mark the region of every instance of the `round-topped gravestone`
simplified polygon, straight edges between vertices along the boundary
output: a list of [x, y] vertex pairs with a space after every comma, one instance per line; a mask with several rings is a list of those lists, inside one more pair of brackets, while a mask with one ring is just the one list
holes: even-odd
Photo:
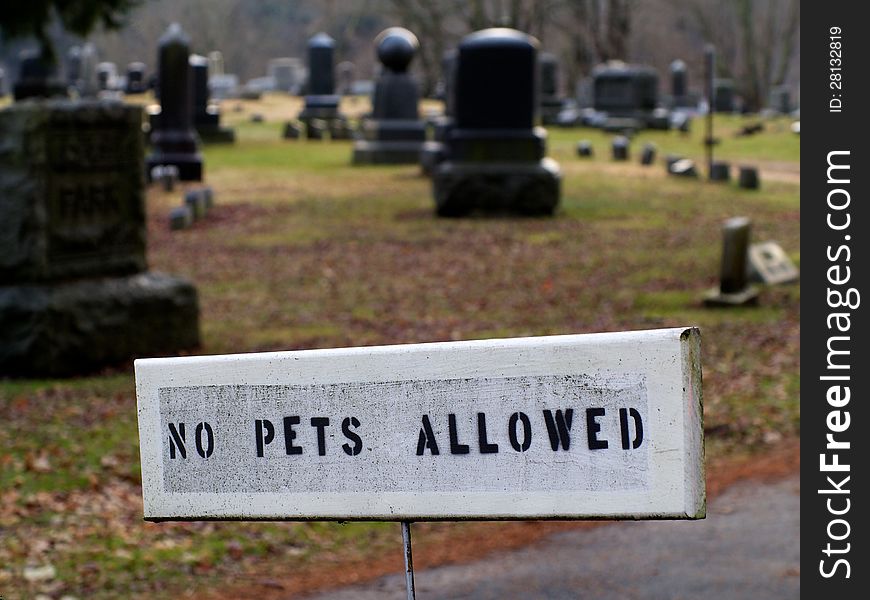
[[308, 43], [308, 64], [309, 70], [308, 95], [334, 95], [334, 58], [335, 42], [333, 38], [326, 33], [322, 32], [313, 36]]
[[399, 27], [392, 27], [383, 31], [376, 37], [375, 41], [377, 58], [387, 69], [395, 73], [401, 73], [405, 72], [419, 49], [419, 42], [416, 36], [409, 30]]
[[437, 214], [444, 216], [461, 216], [477, 210], [532, 215], [552, 214], [559, 202], [561, 174], [557, 163], [546, 157], [546, 130], [535, 126], [539, 107], [537, 91], [539, 41], [524, 33], [512, 29], [494, 28], [473, 33], [465, 37], [459, 45], [455, 73], [455, 105], [454, 121], [445, 133], [445, 159], [433, 170], [433, 183]]
[[536, 77], [538, 42], [535, 38], [516, 30], [504, 28], [492, 28], [473, 33], [465, 37], [459, 46], [455, 77], [457, 92], [455, 99], [455, 124], [457, 129], [531, 129], [534, 125], [538, 111], [535, 81]]
[[202, 179], [202, 159], [198, 151], [198, 145], [192, 119], [192, 92], [191, 69], [189, 64], [190, 48], [189, 39], [178, 23], [172, 23], [158, 42], [158, 93], [161, 108], [159, 113], [154, 120], [154, 129], [151, 139], [154, 150], [148, 159], [148, 171], [155, 165], [174, 165], [178, 168], [180, 179], [185, 181]]
[[126, 70], [126, 93], [131, 94], [135, 94], [144, 93], [147, 89], [147, 84], [145, 75], [146, 65], [139, 61], [128, 63]]

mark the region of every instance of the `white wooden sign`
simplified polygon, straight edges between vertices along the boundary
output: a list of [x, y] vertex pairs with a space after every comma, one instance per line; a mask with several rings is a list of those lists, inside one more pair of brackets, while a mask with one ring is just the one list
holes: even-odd
[[351, 520], [650, 518], [695, 519], [705, 516], [700, 350], [700, 335], [694, 328], [288, 352], [139, 360], [135, 362], [145, 518], [150, 520], [193, 519], [322, 519]]

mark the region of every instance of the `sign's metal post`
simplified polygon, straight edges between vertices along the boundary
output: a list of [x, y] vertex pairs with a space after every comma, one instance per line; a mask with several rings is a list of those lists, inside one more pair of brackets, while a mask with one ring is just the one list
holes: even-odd
[[401, 526], [404, 548], [405, 575], [407, 595], [407, 600], [415, 600], [415, 588], [413, 567], [411, 538], [410, 529], [410, 521], [401, 521]]
[[705, 139], [708, 179], [712, 179], [713, 161], [713, 147], [715, 143], [715, 139], [713, 135], [713, 125], [715, 94], [715, 50], [713, 46], [709, 44], [705, 48], [705, 83], [708, 108], [706, 118], [706, 135]]

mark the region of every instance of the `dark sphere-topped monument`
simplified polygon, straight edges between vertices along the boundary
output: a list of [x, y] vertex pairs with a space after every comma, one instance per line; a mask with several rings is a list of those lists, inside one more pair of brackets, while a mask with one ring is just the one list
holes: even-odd
[[193, 127], [192, 108], [192, 86], [191, 69], [189, 64], [190, 48], [189, 39], [178, 23], [172, 23], [160, 39], [158, 45], [158, 91], [160, 102], [160, 112], [152, 120], [153, 130], [151, 136], [153, 151], [147, 160], [146, 173], [150, 174], [154, 166], [172, 165], [177, 166], [181, 180], [202, 181], [202, 158], [199, 152], [197, 136]]
[[445, 135], [446, 160], [438, 164], [433, 173], [433, 183], [437, 214], [444, 216], [462, 216], [477, 210], [491, 212], [509, 212], [521, 214], [552, 214], [559, 202], [561, 173], [557, 163], [546, 157], [546, 132], [536, 125], [538, 110], [537, 80], [538, 74], [538, 40], [514, 29], [495, 28], [476, 32], [465, 37], [459, 45], [455, 74], [454, 122]]
[[363, 121], [360, 132], [361, 138], [354, 143], [353, 164], [412, 164], [418, 162], [421, 149], [425, 141], [425, 125], [419, 118], [419, 87], [417, 81], [407, 70], [419, 47], [417, 37], [406, 29], [395, 27], [382, 31], [375, 39], [376, 54], [384, 68], [376, 84], [372, 101], [373, 109], [369, 118]]
[[395, 73], [402, 73], [406, 71], [419, 49], [419, 42], [416, 36], [408, 30], [400, 27], [391, 27], [380, 33], [375, 40], [377, 58], [387, 69]]

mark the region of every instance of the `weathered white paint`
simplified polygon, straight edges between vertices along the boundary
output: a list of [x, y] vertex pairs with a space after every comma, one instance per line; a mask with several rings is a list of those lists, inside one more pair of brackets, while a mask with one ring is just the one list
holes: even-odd
[[[136, 371], [145, 519], [363, 519], [702, 518], [705, 510], [699, 333], [693, 328], [649, 331], [271, 353], [137, 360]], [[548, 431], [567, 409], [573, 409], [569, 448], [553, 450]], [[434, 456], [429, 446], [417, 452], [425, 414], [440, 451]], [[522, 421], [517, 421], [513, 445], [508, 430], [514, 413], [527, 415], [532, 437], [525, 449]], [[453, 414], [459, 443], [469, 445], [467, 454], [451, 454], [449, 416]], [[621, 438], [637, 439], [635, 417], [643, 424], [643, 441], [624, 450]], [[185, 423], [184, 458], [170, 431], [170, 423], [177, 431]], [[607, 440], [608, 448], [593, 448], [587, 431], [598, 424], [597, 440]], [[481, 412], [485, 417], [487, 447], [483, 454], [478, 435]], [[289, 441], [299, 454], [287, 454], [285, 424], [296, 436]], [[624, 409], [628, 429], [623, 433], [620, 409]], [[311, 419], [325, 417], [330, 421], [314, 427]]]

